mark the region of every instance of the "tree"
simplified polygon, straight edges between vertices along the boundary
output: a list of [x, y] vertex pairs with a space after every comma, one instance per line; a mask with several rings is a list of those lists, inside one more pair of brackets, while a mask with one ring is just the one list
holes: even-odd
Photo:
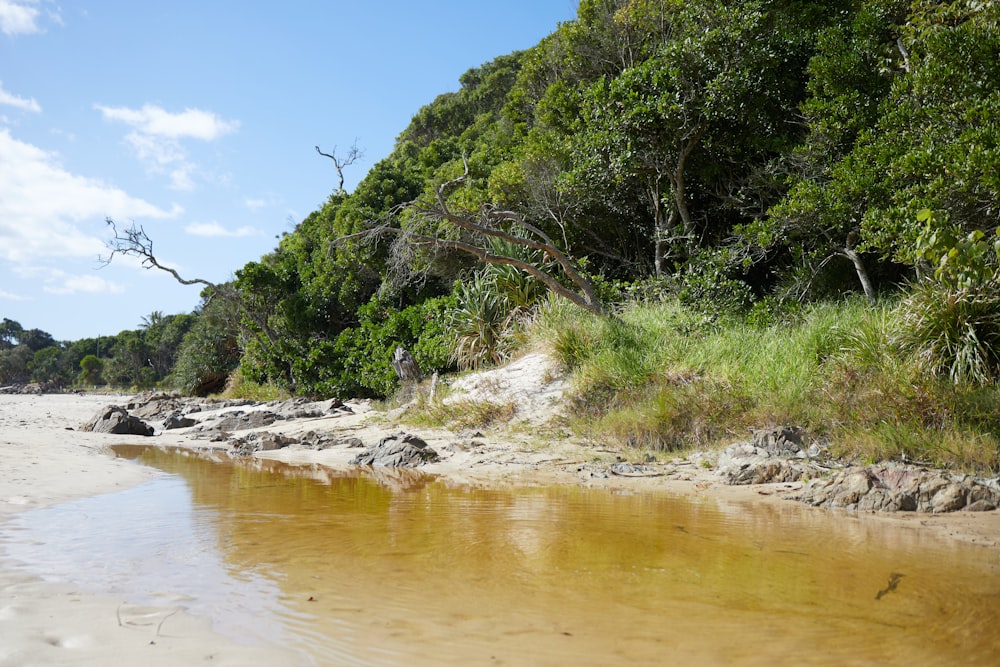
[[62, 386], [71, 382], [73, 376], [64, 369], [62, 357], [64, 351], [57, 347], [47, 347], [34, 353], [28, 365], [33, 382], [51, 383]]
[[324, 153], [317, 144], [314, 148], [319, 155], [329, 158], [333, 163], [338, 177], [338, 185], [336, 193], [344, 193], [344, 169], [352, 164], [363, 156], [363, 152], [357, 147], [357, 141], [348, 150], [346, 157], [338, 158], [336, 154], [336, 145], [330, 153]]
[[[656, 275], [663, 275], [672, 256], [684, 261], [711, 232], [703, 222], [700, 229], [692, 205], [691, 180], [694, 173], [707, 193], [716, 183], [725, 164], [746, 170], [751, 161], [761, 161], [778, 153], [801, 88], [799, 72], [787, 65], [801, 49], [802, 37], [774, 17], [792, 13], [779, 11], [781, 2], [747, 2], [731, 3], [670, 3], [660, 15], [665, 38], [650, 57], [626, 68], [615, 77], [603, 77], [587, 90], [582, 134], [574, 147], [573, 179], [579, 192], [594, 194], [617, 189], [630, 186], [641, 192], [650, 213]], [[738, 190], [740, 174], [722, 174], [717, 191]], [[796, 37], [767, 38], [779, 28]]]
[[[394, 220], [376, 225], [362, 234], [365, 238], [374, 239], [387, 234], [395, 235], [399, 256], [408, 257], [408, 248], [414, 247], [437, 251], [455, 251], [469, 255], [486, 264], [510, 266], [523, 271], [546, 286], [551, 292], [596, 315], [605, 316], [605, 311], [592, 283], [575, 264], [543, 230], [528, 221], [519, 213], [486, 205], [477, 211], [461, 210], [449, 204], [449, 193], [469, 179], [469, 161], [464, 160], [464, 174], [438, 185], [432, 201], [418, 200], [398, 209]], [[510, 254], [497, 253], [486, 242], [490, 238], [539, 251], [552, 260], [559, 273], [555, 273], [549, 266], [540, 266]], [[433, 230], [442, 224], [451, 225], [451, 230], [444, 228], [435, 234]]]
[[96, 385], [105, 384], [101, 375], [104, 367], [104, 362], [95, 355], [90, 354], [83, 357], [79, 364], [81, 371], [80, 380], [83, 385]]
[[899, 278], [905, 268], [920, 272], [922, 260], [916, 248], [923, 229], [917, 217], [922, 209], [934, 210], [941, 224], [957, 224], [965, 232], [990, 229], [1000, 223], [1000, 179], [1000, 134], [994, 121], [1000, 112], [1000, 5], [964, 0], [942, 2], [895, 0], [869, 0], [853, 13], [849, 22], [832, 28], [819, 39], [820, 50], [810, 65], [812, 97], [803, 106], [811, 130], [796, 157], [795, 171], [787, 197], [756, 225], [746, 228], [747, 236], [773, 253], [787, 251], [794, 260], [788, 271], [798, 293], [824, 293], [816, 286], [832, 283], [832, 292], [845, 289], [845, 282], [829, 278], [836, 257], [849, 259], [856, 281], [870, 298], [874, 295], [877, 270]]
[[20, 343], [20, 339], [23, 333], [23, 328], [19, 322], [4, 318], [0, 324], [0, 349], [9, 349], [16, 346]]

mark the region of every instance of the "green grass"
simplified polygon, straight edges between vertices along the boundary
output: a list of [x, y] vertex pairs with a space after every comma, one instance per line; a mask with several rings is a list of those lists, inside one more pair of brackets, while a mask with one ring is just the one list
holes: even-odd
[[516, 413], [516, 407], [512, 402], [500, 403], [488, 401], [474, 401], [464, 400], [444, 403], [439, 401], [418, 403], [406, 416], [406, 421], [411, 424], [465, 430], [485, 428], [509, 423]]
[[738, 317], [709, 318], [674, 303], [638, 304], [625, 308], [616, 320], [602, 320], [552, 301], [543, 309], [532, 332], [536, 344], [545, 345], [571, 374], [573, 388], [569, 402], [573, 427], [580, 433], [642, 448], [672, 450], [728, 443], [746, 436], [750, 428], [781, 424], [801, 426], [846, 458], [868, 461], [903, 458], [971, 470], [1000, 470], [1000, 391], [995, 384], [966, 385], [932, 373], [898, 341], [904, 311], [893, 303], [871, 306], [863, 301], [845, 301], [804, 308], [792, 321], [778, 321], [767, 326], [753, 325]]
[[268, 384], [260, 384], [246, 379], [241, 371], [237, 368], [230, 376], [221, 397], [229, 399], [241, 399], [265, 402], [277, 400], [286, 400], [292, 396], [287, 390]]

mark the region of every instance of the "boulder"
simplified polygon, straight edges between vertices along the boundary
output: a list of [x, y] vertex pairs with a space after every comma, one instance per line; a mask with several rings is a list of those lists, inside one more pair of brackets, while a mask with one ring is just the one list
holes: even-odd
[[233, 454], [243, 456], [248, 456], [258, 451], [270, 451], [284, 448], [299, 442], [296, 438], [274, 433], [266, 432], [252, 433], [242, 438], [238, 438], [231, 441]]
[[914, 511], [939, 513], [959, 511], [991, 511], [1000, 506], [1000, 490], [996, 481], [955, 475], [902, 464], [891, 463], [849, 469], [831, 476], [811, 481], [793, 498], [815, 506], [862, 511]]
[[716, 462], [717, 471], [728, 485], [740, 485], [798, 481], [812, 471], [806, 460], [821, 453], [818, 446], [814, 445], [807, 449], [803, 446], [801, 432], [796, 428], [776, 427], [754, 431], [751, 440], [730, 445], [721, 452]]
[[80, 430], [101, 433], [129, 435], [152, 436], [155, 430], [137, 417], [131, 415], [123, 408], [119, 406], [108, 406], [97, 413], [91, 421], [81, 425]]
[[269, 426], [283, 417], [274, 412], [262, 410], [256, 410], [250, 412], [236, 411], [223, 414], [221, 419], [210, 427], [212, 429], [227, 432], [259, 428]]
[[349, 462], [354, 465], [362, 465], [382, 467], [415, 467], [438, 460], [438, 454], [428, 446], [426, 442], [416, 436], [409, 434], [402, 433], [384, 438], [375, 446], [368, 449]]
[[167, 416], [163, 423], [164, 430], [170, 430], [182, 428], [187, 428], [195, 425], [198, 423], [195, 419], [178, 414]]

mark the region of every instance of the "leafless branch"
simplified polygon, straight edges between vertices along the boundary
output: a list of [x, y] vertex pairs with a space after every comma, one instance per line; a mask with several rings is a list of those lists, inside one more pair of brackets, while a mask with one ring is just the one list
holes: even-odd
[[[593, 285], [576, 267], [574, 263], [553, 241], [545, 231], [528, 221], [520, 214], [514, 211], [485, 207], [477, 213], [459, 213], [452, 210], [447, 201], [449, 191], [464, 182], [469, 174], [468, 162], [463, 158], [465, 173], [438, 186], [435, 191], [435, 201], [433, 205], [412, 202], [399, 208], [385, 221], [362, 232], [338, 239], [338, 244], [351, 239], [374, 240], [385, 235], [395, 235], [400, 243], [430, 248], [440, 248], [466, 253], [485, 263], [512, 266], [525, 272], [545, 285], [555, 294], [596, 315], [606, 315]], [[573, 287], [568, 287], [546, 269], [524, 260], [492, 251], [486, 245], [474, 239], [492, 238], [539, 251], [546, 257], [554, 261]], [[448, 239], [403, 228], [394, 222], [399, 213], [408, 210], [427, 220], [447, 222], [468, 233], [466, 239]], [[528, 235], [516, 233], [509, 228], [519, 229]]]
[[153, 250], [153, 242], [147, 235], [142, 226], [138, 226], [134, 223], [121, 231], [109, 216], [105, 221], [112, 229], [114, 235], [106, 245], [110, 251], [110, 255], [98, 257], [103, 267], [111, 263], [115, 255], [127, 256], [140, 258], [142, 266], [147, 269], [155, 268], [169, 273], [180, 283], [184, 285], [201, 284], [216, 290], [216, 284], [201, 278], [185, 279], [174, 269], [160, 263], [155, 256]]
[[344, 168], [348, 167], [363, 156], [363, 152], [357, 147], [357, 140], [355, 140], [344, 159], [336, 157], [336, 145], [330, 153], [323, 152], [318, 145], [315, 148], [316, 152], [320, 155], [331, 159], [338, 176], [338, 186], [337, 193], [344, 192]]
[[173, 268], [164, 265], [155, 257], [152, 239], [147, 235], [142, 226], [138, 226], [134, 222], [126, 228], [120, 230], [112, 218], [108, 217], [105, 222], [112, 228], [114, 235], [106, 244], [110, 252], [107, 256], [98, 257], [103, 267], [109, 265], [116, 255], [139, 258], [143, 267], [147, 269], [155, 268], [167, 272], [182, 285], [203, 285], [211, 289], [206, 298], [207, 302], [217, 297], [235, 305], [243, 316], [256, 327], [258, 333], [254, 334], [262, 345], [274, 344], [278, 338], [277, 333], [269, 326], [266, 316], [249, 306], [241, 294], [230, 284], [220, 285], [201, 278], [185, 279]]

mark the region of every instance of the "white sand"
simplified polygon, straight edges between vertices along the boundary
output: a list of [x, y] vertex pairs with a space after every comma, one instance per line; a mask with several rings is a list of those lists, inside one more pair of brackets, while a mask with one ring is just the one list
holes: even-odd
[[[0, 561], [0, 667], [58, 665], [142, 665], [146, 667], [195, 664], [208, 661], [218, 665], [302, 665], [302, 657], [279, 649], [244, 646], [213, 632], [210, 619], [192, 617], [175, 607], [138, 607], [124, 597], [113, 597], [64, 584], [43, 582]], [[101, 450], [111, 441], [130, 442], [133, 438], [69, 431], [113, 400], [106, 396], [49, 395], [45, 396], [0, 396], [0, 522], [12, 512], [46, 506], [76, 497], [124, 489], [148, 479], [153, 472], [114, 458]]]

